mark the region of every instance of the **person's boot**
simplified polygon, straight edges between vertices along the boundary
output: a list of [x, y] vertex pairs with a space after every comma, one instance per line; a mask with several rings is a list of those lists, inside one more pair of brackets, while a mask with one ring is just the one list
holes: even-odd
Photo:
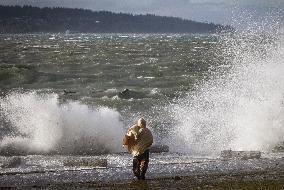
[[140, 180], [145, 180], [145, 175], [142, 174], [140, 177]]

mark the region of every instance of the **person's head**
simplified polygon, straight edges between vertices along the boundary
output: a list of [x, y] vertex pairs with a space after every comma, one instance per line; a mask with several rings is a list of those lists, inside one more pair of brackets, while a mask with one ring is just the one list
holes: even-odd
[[137, 125], [141, 127], [146, 128], [146, 121], [142, 118], [140, 118], [137, 123]]

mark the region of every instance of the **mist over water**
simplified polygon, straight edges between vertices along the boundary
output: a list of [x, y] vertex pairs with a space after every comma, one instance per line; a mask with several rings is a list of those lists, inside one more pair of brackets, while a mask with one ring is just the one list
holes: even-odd
[[200, 155], [219, 154], [221, 150], [229, 149], [236, 150], [251, 150], [270, 151], [277, 145], [283, 141], [284, 131], [284, 107], [283, 103], [284, 87], [284, 53], [284, 36], [280, 34], [280, 30], [271, 30], [272, 26], [267, 32], [262, 26], [257, 28], [250, 28], [247, 30], [230, 35], [220, 36], [220, 49], [216, 50], [225, 61], [224, 63], [212, 69], [209, 77], [203, 80], [196, 85], [196, 90], [188, 93], [187, 97], [176, 100], [174, 104], [170, 106], [170, 112], [177, 124], [169, 141], [173, 149], [182, 152], [186, 152], [196, 155]]
[[1, 126], [2, 136], [1, 134], [0, 150], [1, 154], [51, 153], [66, 154], [94, 154], [121, 151], [120, 140], [122, 139], [116, 138], [124, 133], [123, 125], [118, 112], [105, 107], [91, 108], [86, 105], [81, 104], [77, 102], [72, 102], [60, 104], [56, 94], [42, 94], [35, 92], [28, 92], [24, 93], [14, 92], [0, 99], [1, 113], [1, 119], [7, 124]]

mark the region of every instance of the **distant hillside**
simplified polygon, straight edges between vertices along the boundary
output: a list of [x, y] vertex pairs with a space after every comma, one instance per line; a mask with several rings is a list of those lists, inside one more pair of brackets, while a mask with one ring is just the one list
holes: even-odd
[[120, 13], [114, 13], [105, 11], [95, 12], [90, 10], [63, 8], [40, 8], [29, 6], [0, 6], [0, 33], [20, 33], [43, 32], [64, 32], [68, 30], [72, 32], [101, 33], [209, 33], [231, 28], [227, 26], [225, 27], [219, 25], [197, 22], [174, 17], [169, 17], [150, 15], [135, 15]]

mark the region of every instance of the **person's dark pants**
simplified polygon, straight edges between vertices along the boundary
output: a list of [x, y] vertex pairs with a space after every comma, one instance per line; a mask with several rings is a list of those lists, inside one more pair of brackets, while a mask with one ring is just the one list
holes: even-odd
[[149, 159], [149, 150], [146, 150], [143, 154], [136, 156], [133, 158], [133, 171], [134, 175], [138, 178], [136, 179], [140, 179], [144, 180], [145, 179], [145, 175], [148, 167]]

